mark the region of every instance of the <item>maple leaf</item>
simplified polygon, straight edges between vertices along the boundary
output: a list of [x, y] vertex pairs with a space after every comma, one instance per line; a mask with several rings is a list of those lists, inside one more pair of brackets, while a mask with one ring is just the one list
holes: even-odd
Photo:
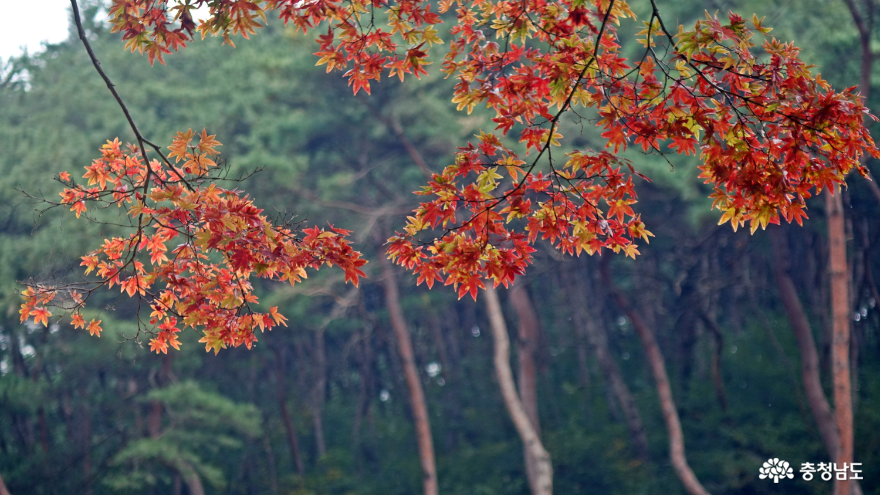
[[[724, 21], [709, 13], [690, 30], [682, 27], [666, 47], [638, 60], [627, 60], [617, 28], [622, 18], [636, 18], [626, 2], [517, 2], [510, 0], [478, 0], [457, 12], [441, 71], [456, 81], [452, 101], [468, 113], [485, 104], [502, 136], [518, 125], [527, 153], [534, 149], [539, 157], [527, 167], [494, 133], [480, 133], [480, 144], [461, 147], [453, 165], [432, 176], [419, 193], [430, 199], [420, 204], [404, 229], [389, 240], [388, 257], [419, 275], [417, 283], [440, 280], [475, 298], [485, 279], [506, 286], [532, 262], [533, 244], [542, 238], [564, 253], [597, 252], [605, 248], [633, 257], [639, 253], [632, 240], [652, 237], [633, 209], [636, 196], [631, 176], [644, 177], [618, 155], [633, 134], [644, 152], [670, 150], [690, 156], [700, 144], [700, 177], [712, 186], [712, 205], [735, 230], [748, 220], [752, 231], [783, 219], [802, 223], [806, 199], [825, 188], [836, 190], [864, 156], [880, 156], [864, 124], [871, 116], [852, 88], [837, 93], [801, 60], [794, 44], [766, 38], [758, 54], [744, 18], [731, 12]], [[180, 168], [156, 161], [145, 164], [136, 147], [123, 148], [118, 140], [107, 142], [84, 176], [91, 188], [68, 187], [60, 195], [79, 218], [89, 201], [103, 201], [102, 193], [110, 188], [115, 203], [136, 202], [129, 212], [139, 221], [137, 236], [113, 238], [81, 260], [87, 274], [96, 271], [102, 285], [118, 285], [132, 297], [143, 297], [146, 285], [164, 285], [151, 303], [155, 322], [176, 311], [185, 325], [202, 329], [206, 351], [255, 343], [254, 328], [285, 322], [273, 307], [269, 314], [241, 314], [242, 304], [256, 304], [251, 275], [296, 283], [307, 277], [306, 269], [337, 265], [356, 286], [366, 261], [345, 240], [349, 232], [306, 228], [301, 243], [291, 230], [272, 227], [260, 210], [238, 192], [204, 185], [220, 144], [204, 128], [197, 138], [191, 129], [173, 137], [168, 159], [183, 164]], [[150, 63], [185, 47], [195, 31], [220, 37], [233, 47], [232, 35], [247, 38], [266, 23], [266, 14], [275, 10], [284, 22], [304, 31], [325, 23], [328, 31], [318, 37], [317, 65], [343, 72], [354, 94], [371, 91], [370, 82], [384, 75], [428, 74], [431, 46], [444, 43], [432, 26], [443, 21], [426, 2], [313, 2], [228, 0], [217, 2], [195, 28], [189, 2], [170, 6], [149, 0], [113, 0], [108, 11], [113, 32], [120, 32], [126, 48], [146, 54]], [[562, 145], [557, 123], [573, 105], [596, 108], [606, 152], [573, 152], [562, 171], [552, 165], [551, 146]], [[658, 45], [655, 38], [668, 35], [657, 11], [635, 38], [647, 48]], [[21, 317], [45, 323], [43, 295], [22, 293]], [[170, 326], [150, 343], [155, 352], [178, 346]], [[167, 256], [165, 244], [183, 231], [190, 237]], [[143, 249], [150, 249], [150, 272], [134, 257]], [[425, 243], [416, 237], [440, 228], [448, 230]], [[388, 23], [376, 22], [375, 8], [388, 8]], [[755, 15], [751, 25], [758, 34], [771, 31]], [[164, 235], [147, 237], [140, 228], [157, 227]], [[440, 0], [439, 11], [448, 12], [455, 2]], [[151, 191], [137, 192], [154, 175]], [[70, 187], [69, 174], [58, 175]]]
[[33, 308], [33, 305], [29, 303], [23, 303], [20, 307], [19, 314], [20, 312], [20, 323], [24, 323], [26, 321], [31, 317], [30, 313]]
[[77, 202], [73, 204], [74, 205], [70, 207], [70, 211], [76, 212], [76, 218], [79, 218], [80, 215], [86, 211], [86, 205], [85, 201], [77, 201]]
[[155, 338], [150, 340], [150, 350], [157, 353], [161, 352], [167, 354], [168, 347], [168, 343], [163, 339]]
[[85, 321], [82, 316], [81, 314], [77, 313], [72, 315], [72, 322], [71, 322], [76, 329], [83, 328], [85, 327]]
[[458, 298], [461, 299], [465, 295], [469, 293], [475, 302], [477, 300], [477, 296], [479, 289], [485, 288], [485, 287], [481, 279], [474, 277], [472, 277], [461, 283], [458, 289]]
[[95, 336], [100, 337], [102, 330], [101, 325], [100, 327], [101, 320], [92, 319], [89, 324], [86, 328], [89, 332], [91, 336]]
[[48, 318], [53, 315], [45, 308], [35, 308], [30, 311], [29, 316], [34, 316], [34, 322], [39, 324], [41, 321], [46, 328], [48, 325]]
[[270, 307], [270, 314], [276, 324], [280, 324], [286, 327], [288, 325], [285, 323], [288, 319], [279, 313], [277, 307]]
[[623, 127], [618, 125], [612, 125], [609, 129], [600, 135], [608, 140], [605, 148], [613, 146], [614, 150], [616, 154], [621, 146], [626, 147], [626, 136], [623, 130]]

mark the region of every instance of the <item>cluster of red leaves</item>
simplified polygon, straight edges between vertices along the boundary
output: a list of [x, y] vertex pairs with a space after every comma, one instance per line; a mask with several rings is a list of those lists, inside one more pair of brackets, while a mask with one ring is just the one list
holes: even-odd
[[[433, 25], [441, 22], [437, 13], [431, 11], [430, 3], [420, 0], [348, 0], [277, 0], [259, 1], [237, 0], [197, 0], [188, 2], [163, 0], [113, 0], [110, 12], [113, 32], [122, 32], [127, 48], [147, 53], [151, 64], [156, 60], [163, 64], [163, 56], [186, 46], [196, 29], [203, 38], [208, 34], [223, 36], [225, 43], [233, 44], [229, 35], [240, 34], [246, 38], [265, 23], [267, 13], [276, 11], [285, 24], [290, 23], [304, 32], [323, 23], [328, 23], [327, 34], [320, 36], [319, 65], [326, 64], [328, 71], [351, 67], [345, 74], [356, 95], [361, 88], [370, 93], [370, 80], [379, 80], [384, 71], [403, 80], [405, 74], [426, 75], [427, 46], [443, 43]], [[203, 6], [209, 7], [209, 15], [196, 25], [192, 12]], [[376, 24], [374, 17], [377, 9], [385, 10], [387, 24]]]
[[[306, 268], [337, 265], [344, 270], [346, 282], [358, 283], [364, 261], [345, 239], [349, 232], [331, 227], [327, 230], [315, 227], [303, 230], [301, 239], [288, 227], [273, 225], [253, 202], [238, 191], [203, 183], [207, 173], [215, 164], [219, 142], [203, 131], [196, 145], [192, 130], [174, 137], [166, 166], [155, 160], [147, 168], [134, 145], [125, 150], [116, 139], [101, 147], [102, 156], [85, 169], [86, 185], [72, 183], [67, 173], [60, 177], [68, 185], [61, 194], [63, 203], [79, 215], [87, 210], [86, 201], [126, 206], [136, 228], [129, 236], [106, 239], [101, 247], [81, 258], [86, 274], [95, 272], [100, 280], [87, 287], [30, 287], [23, 293], [22, 322], [33, 316], [35, 323], [48, 324], [48, 306], [59, 292], [72, 296], [73, 325], [85, 326], [79, 312], [87, 295], [99, 286], [118, 287], [130, 296], [144, 298], [151, 307], [150, 323], [159, 328], [149, 345], [156, 352], [179, 347], [177, 333], [188, 326], [201, 330], [208, 351], [245, 344], [249, 349], [256, 340], [255, 329], [269, 329], [287, 320], [273, 306], [267, 314], [253, 311], [250, 306], [258, 302], [249, 279], [253, 276], [296, 283], [306, 277]], [[93, 334], [100, 331], [94, 322], [88, 328]], [[169, 242], [178, 242], [169, 251]]]
[[[863, 122], [869, 113], [852, 87], [837, 93], [800, 59], [797, 47], [774, 40], [756, 16], [748, 23], [733, 12], [724, 21], [708, 14], [691, 29], [670, 33], [655, 5], [636, 41], [644, 47], [633, 61], [625, 57], [616, 27], [623, 19], [636, 17], [623, 0], [439, 0], [438, 13], [456, 13], [441, 71], [457, 80], [452, 101], [470, 113], [479, 104], [494, 110], [495, 134], [481, 134], [479, 144], [463, 147], [454, 164], [435, 176], [420, 194], [434, 196], [415, 211], [404, 232], [390, 239], [389, 256], [419, 274], [419, 281], [443, 280], [475, 295], [487, 277], [506, 285], [524, 271], [537, 238], [548, 239], [564, 252], [596, 252], [606, 247], [633, 256], [638, 252], [633, 240], [649, 235], [630, 205], [635, 202], [630, 164], [616, 156], [632, 143], [643, 151], [701, 156], [701, 176], [712, 188], [713, 207], [722, 211], [721, 223], [730, 221], [735, 230], [749, 220], [752, 231], [781, 220], [803, 222], [807, 198], [826, 187], [835, 189], [854, 168], [867, 175], [860, 162], [865, 154], [880, 156]], [[210, 4], [212, 14], [198, 29], [228, 36], [230, 28], [246, 35], [268, 11], [279, 10], [281, 18], [305, 31], [327, 21], [327, 34], [319, 36], [319, 62], [332, 70], [344, 69], [355, 94], [387, 70], [402, 77], [406, 73], [421, 74], [429, 63], [425, 46], [443, 43], [432, 26], [442, 19], [431, 11], [431, 0], [269, 0], [261, 3], [227, 0], [197, 1], [188, 6], [174, 1], [177, 14], [170, 20], [149, 11], [167, 9], [169, 1], [114, 1], [114, 28], [125, 32], [131, 46], [149, 51], [152, 43], [167, 51], [178, 48], [170, 31], [185, 35], [188, 12], [194, 5]], [[560, 145], [559, 120], [567, 112], [587, 111], [602, 129], [606, 152], [572, 151], [565, 166], [554, 165], [552, 147]], [[516, 128], [527, 153], [538, 153], [528, 166], [500, 141]], [[432, 242], [420, 242], [418, 233], [434, 229]], [[377, 25], [378, 8], [388, 13], [388, 24]], [[752, 39], [757, 32], [765, 38], [759, 47]]]
[[[539, 155], [527, 167], [493, 135], [480, 135], [480, 146], [463, 148], [453, 165], [438, 173], [421, 193], [434, 197], [416, 210], [405, 231], [390, 239], [389, 256], [419, 274], [419, 283], [436, 279], [459, 286], [459, 297], [468, 292], [475, 296], [484, 278], [506, 286], [529, 264], [530, 245], [539, 237], [548, 239], [565, 252], [596, 252], [605, 247], [631, 255], [639, 253], [632, 241], [650, 235], [630, 206], [635, 200], [631, 179], [621, 176], [615, 155], [633, 142], [644, 151], [693, 155], [700, 151], [702, 176], [713, 188], [713, 206], [724, 212], [720, 223], [730, 221], [735, 229], [748, 220], [752, 230], [783, 219], [801, 223], [811, 191], [837, 187], [853, 168], [867, 175], [859, 160], [864, 154], [879, 155], [863, 122], [868, 112], [853, 88], [837, 93], [798, 58], [798, 48], [769, 39], [762, 44], [761, 53], [753, 54], [752, 32], [741, 17], [731, 13], [726, 24], [709, 15], [690, 32], [681, 28], [671, 41], [656, 9], [640, 34], [645, 51], [634, 64], [622, 56], [614, 25], [632, 15], [624, 1], [596, 0], [590, 8], [581, 1], [509, 1], [483, 0], [459, 5], [452, 47], [444, 63], [444, 72], [459, 78], [453, 101], [469, 112], [479, 103], [494, 109], [496, 128], [504, 136], [519, 124], [519, 140]], [[559, 145], [558, 120], [563, 113], [580, 106], [593, 109], [612, 154], [575, 151], [561, 170], [553, 164], [551, 148]], [[431, 243], [420, 243], [418, 232], [441, 227], [446, 233]], [[667, 37], [670, 60], [657, 60], [656, 37]], [[488, 41], [483, 29], [489, 23], [502, 43]], [[765, 34], [770, 30], [754, 17], [753, 29]], [[490, 194], [501, 183], [510, 185], [498, 197]], [[528, 220], [508, 227], [502, 220], [506, 211], [508, 224], [517, 217]], [[535, 170], [544, 156], [550, 171]], [[476, 181], [458, 183], [473, 171]], [[525, 44], [529, 37], [543, 44]]]
[[[435, 176], [419, 194], [435, 196], [433, 200], [422, 204], [409, 219], [404, 233], [391, 238], [388, 253], [393, 260], [418, 274], [418, 283], [426, 282], [430, 288], [436, 279], [457, 287], [459, 296], [469, 293], [475, 298], [484, 278], [508, 286], [531, 262], [532, 245], [540, 237], [567, 254], [594, 253], [606, 247], [633, 257], [639, 252], [632, 240], [652, 236], [630, 205], [636, 202], [631, 165], [607, 152], [573, 152], [561, 170], [555, 170], [550, 174], [536, 173], [528, 174], [523, 168], [524, 163], [493, 134], [482, 133], [478, 147], [471, 144], [458, 153], [456, 163]], [[442, 229], [446, 233], [426, 246], [413, 242], [420, 232], [429, 229]], [[512, 182], [499, 182], [505, 175], [512, 178]]]

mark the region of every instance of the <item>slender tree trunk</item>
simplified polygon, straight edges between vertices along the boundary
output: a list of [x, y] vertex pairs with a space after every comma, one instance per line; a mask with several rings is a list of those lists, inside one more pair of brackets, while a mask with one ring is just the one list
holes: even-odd
[[[458, 370], [453, 363], [446, 340], [446, 336], [456, 333], [452, 331], [445, 331], [436, 313], [430, 312], [426, 317], [428, 326], [436, 346], [442, 369], [442, 379], [451, 385], [444, 389], [442, 409], [443, 414], [454, 424], [462, 420], [461, 402], [458, 395], [459, 385], [456, 381], [458, 377]], [[459, 433], [458, 428], [446, 428], [444, 432], [444, 443], [447, 451], [455, 451]], [[456, 328], [456, 325], [447, 325], [445, 328]]]
[[178, 470], [187, 486], [189, 495], [205, 495], [205, 493], [203, 485], [198, 474], [192, 465], [185, 461], [181, 460], [177, 460], [174, 467]]
[[426, 323], [434, 341], [440, 362], [442, 371], [445, 376], [449, 376], [452, 370], [446, 343], [438, 316], [432, 312], [426, 315]]
[[[826, 190], [826, 207], [829, 212], [829, 239], [831, 239], [832, 227], [831, 217], [834, 210], [838, 210], [840, 219], [835, 221], [835, 235], [840, 234], [840, 243], [835, 250], [834, 241], [830, 241], [832, 301], [833, 354], [832, 359], [836, 414], [841, 437], [841, 455], [853, 462], [853, 410], [856, 397], [852, 397], [852, 389], [858, 377], [856, 373], [849, 374], [857, 366], [858, 346], [852, 345], [852, 357], [844, 356], [843, 344], [838, 342], [838, 338], [850, 339], [849, 312], [850, 306], [849, 295], [836, 294], [838, 287], [848, 287], [850, 270], [848, 268], [841, 275], [836, 268], [847, 266], [846, 259], [845, 232], [843, 228], [843, 214], [840, 193], [833, 198]], [[871, 48], [874, 25], [875, 0], [865, 0], [863, 4], [866, 10], [863, 17], [852, 0], [845, 0], [859, 32], [862, 55], [861, 59], [860, 92], [866, 105], [870, 97], [872, 66], [876, 55]], [[847, 494], [846, 485], [850, 485], [850, 494], [861, 495], [861, 488], [857, 481], [836, 482], [834, 494]], [[880, 200], [880, 187], [869, 174], [868, 185], [876, 199]], [[843, 365], [847, 366], [847, 377], [838, 376], [837, 369]], [[846, 411], [841, 411], [838, 405], [846, 400]], [[866, 156], [862, 158], [863, 165], [867, 159]], [[835, 274], [839, 279], [835, 283]]]
[[[588, 398], [590, 394], [591, 382], [590, 369], [588, 357], [589, 351], [593, 346], [589, 343], [590, 341], [585, 328], [585, 324], [577, 309], [574, 313], [575, 324], [576, 352], [578, 366], [580, 387]], [[588, 399], [586, 412], [589, 417], [592, 413]]]
[[490, 320], [491, 331], [494, 344], [494, 364], [505, 405], [517, 431], [526, 449], [535, 461], [535, 483], [530, 483], [533, 495], [552, 495], [552, 469], [551, 458], [543, 446], [536, 430], [529, 419], [528, 414], [520, 397], [517, 392], [510, 364], [510, 345], [506, 326], [496, 290], [490, 284], [485, 291], [486, 305]]
[[263, 436], [263, 445], [266, 455], [268, 471], [269, 471], [269, 478], [270, 492], [274, 495], [278, 495], [278, 482], [276, 462], [275, 455], [268, 436]]
[[[849, 359], [850, 334], [849, 285], [846, 256], [845, 233], [841, 193], [831, 194], [831, 190], [825, 192], [829, 242], [829, 260], [832, 309], [832, 364], [834, 391], [835, 415], [840, 438], [840, 447], [836, 460], [838, 466], [849, 466], [853, 460], [853, 424], [851, 382]], [[850, 480], [839, 480], [835, 479], [835, 495], [849, 495]]]
[[715, 319], [702, 312], [700, 315], [712, 336], [713, 344], [713, 351], [711, 369], [711, 374], [713, 383], [716, 393], [716, 397], [722, 412], [727, 413], [728, 404], [726, 391], [723, 380], [723, 376], [721, 366], [724, 345], [723, 334]]
[[172, 483], [172, 491], [173, 495], [183, 495], [183, 479], [178, 472], [174, 477]]
[[603, 325], [596, 323], [597, 316], [589, 310], [588, 302], [591, 298], [592, 292], [592, 282], [587, 286], [576, 279], [569, 271], [566, 276], [569, 287], [569, 295], [570, 307], [574, 308], [574, 321], [586, 337], [590, 346], [593, 350], [601, 370], [615, 401], [619, 405], [630, 436], [632, 447], [637, 459], [647, 463], [649, 458], [648, 449], [648, 443], [641, 416], [632, 394], [622, 375], [621, 371], [617, 362], [613, 357], [609, 348], [608, 338]]
[[[539, 321], [523, 280], [521, 280], [509, 290], [510, 301], [517, 315], [519, 323], [518, 327], [517, 354], [519, 364], [518, 371], [518, 385], [519, 395], [526, 413], [539, 439], [541, 437], [538, 411], [536, 358], [539, 338]], [[530, 453], [528, 449], [524, 449], [524, 454], [529, 482], [533, 493], [538, 493], [537, 482], [537, 460]]]
[[[373, 393], [372, 360], [372, 348], [370, 344], [372, 329], [366, 326], [358, 334], [358, 340], [355, 344], [355, 350], [358, 357], [360, 380], [359, 393], [352, 430], [352, 450], [360, 471], [362, 458], [361, 451], [361, 428], [364, 417], [367, 413]], [[366, 314], [362, 297], [359, 297], [359, 304], [361, 313]]]
[[282, 352], [276, 348], [273, 348], [276, 362], [276, 376], [277, 398], [281, 415], [284, 425], [288, 443], [297, 472], [301, 478], [304, 476], [304, 465], [301, 457], [297, 434], [295, 427], [293, 423], [287, 407], [285, 382], [284, 378], [285, 374], [285, 370]]
[[526, 412], [537, 434], [540, 438], [540, 426], [538, 412], [537, 387], [537, 372], [536, 359], [539, 336], [539, 322], [532, 302], [525, 286], [521, 281], [509, 290], [510, 301], [518, 317], [518, 359], [519, 363], [518, 384], [519, 394]]
[[313, 423], [315, 431], [316, 446], [318, 458], [322, 458], [326, 453], [326, 444], [324, 435], [323, 420], [323, 409], [325, 401], [325, 393], [327, 378], [326, 350], [325, 346], [324, 325], [315, 332], [314, 363], [316, 371], [316, 377], [313, 390]]
[[44, 408], [40, 407], [38, 410], [38, 419], [40, 430], [40, 440], [43, 454], [48, 454], [49, 450], [48, 427], [47, 421]]
[[92, 447], [91, 443], [92, 429], [91, 417], [87, 399], [87, 391], [84, 385], [80, 390], [81, 401], [80, 412], [80, 423], [79, 427], [80, 445], [81, 453], [83, 461], [82, 467], [83, 471], [84, 489], [84, 493], [88, 495], [92, 493]]
[[6, 486], [3, 480], [2, 476], [0, 476], [0, 495], [11, 495]]
[[610, 258], [606, 257], [602, 260], [601, 267], [602, 277], [606, 288], [610, 291], [617, 304], [629, 317], [643, 345], [656, 385], [660, 402], [670, 439], [670, 457], [675, 471], [687, 491], [692, 495], [709, 495], [708, 491], [703, 487], [688, 464], [685, 453], [683, 432], [666, 370], [664, 360], [652, 329], [647, 326], [625, 297], [613, 284], [608, 267]]
[[400, 303], [400, 298], [393, 267], [388, 259], [380, 255], [380, 262], [383, 274], [383, 283], [385, 290], [385, 296], [392, 326], [396, 336], [400, 355], [412, 405], [413, 417], [416, 429], [418, 446], [422, 469], [424, 491], [425, 495], [435, 495], [439, 494], [434, 450], [426, 402], [416, 365], [412, 343]]
[[[49, 328], [48, 330], [48, 326], [42, 334], [41, 342], [36, 354], [32, 373], [30, 377], [33, 383], [38, 384], [40, 371], [43, 369], [43, 353], [47, 341]], [[48, 426], [44, 408], [40, 406], [37, 411], [38, 417], [38, 422], [40, 434], [40, 443], [43, 454], [48, 454], [49, 449]]]
[[796, 338], [800, 354], [801, 376], [806, 397], [820, 434], [830, 458], [837, 459], [839, 447], [839, 435], [833, 412], [821, 384], [818, 355], [808, 318], [798, 296], [793, 282], [788, 273], [789, 263], [789, 255], [784, 234], [778, 229], [771, 229], [770, 234], [773, 246], [775, 277], [781, 299]]

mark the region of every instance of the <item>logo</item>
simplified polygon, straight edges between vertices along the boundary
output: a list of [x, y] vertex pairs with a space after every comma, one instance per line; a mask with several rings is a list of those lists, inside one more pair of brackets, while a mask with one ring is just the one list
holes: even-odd
[[794, 478], [793, 470], [788, 462], [777, 458], [773, 458], [767, 460], [759, 470], [759, 478], [762, 479], [772, 478], [775, 484], [781, 479], [789, 478], [790, 479]]

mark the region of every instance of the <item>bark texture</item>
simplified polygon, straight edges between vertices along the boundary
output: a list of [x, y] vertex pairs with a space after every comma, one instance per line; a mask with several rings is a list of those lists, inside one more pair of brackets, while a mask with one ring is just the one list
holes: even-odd
[[[518, 338], [517, 342], [518, 372], [518, 385], [519, 395], [526, 413], [539, 439], [541, 432], [538, 411], [537, 386], [537, 367], [536, 362], [539, 337], [539, 321], [524, 281], [520, 279], [509, 291], [509, 298], [518, 318]], [[524, 449], [524, 454], [529, 482], [533, 493], [537, 493], [537, 460], [533, 457], [528, 449]]]
[[535, 483], [530, 483], [533, 495], [552, 495], [552, 469], [551, 458], [543, 446], [537, 432], [531, 422], [521, 399], [516, 389], [510, 364], [510, 343], [497, 292], [493, 287], [489, 286], [484, 292], [494, 346], [494, 366], [504, 402], [509, 414], [529, 456], [535, 461]]
[[807, 401], [818, 428], [819, 432], [830, 458], [836, 460], [839, 446], [839, 436], [833, 412], [821, 384], [818, 352], [815, 343], [807, 315], [797, 294], [795, 286], [788, 272], [789, 266], [789, 254], [783, 233], [778, 229], [772, 229], [770, 234], [773, 246], [775, 278], [781, 299], [798, 344], [801, 366], [801, 377]]
[[[845, 230], [841, 193], [833, 194], [826, 189], [825, 195], [829, 242], [829, 262], [832, 310], [832, 365], [835, 411], [836, 421], [840, 439], [838, 453], [836, 460], [838, 466], [849, 466], [853, 461], [853, 419], [849, 351], [850, 343], [849, 274], [846, 256]], [[850, 480], [835, 480], [835, 495], [850, 495]]]
[[422, 468], [424, 491], [425, 495], [438, 495], [438, 485], [434, 450], [426, 402], [420, 379], [418, 375], [412, 343], [400, 302], [399, 292], [393, 268], [390, 262], [384, 256], [380, 256], [386, 302], [389, 312], [391, 323], [397, 340], [400, 355], [412, 405], [413, 417], [416, 429], [419, 454]]
[[603, 375], [614, 398], [619, 405], [630, 436], [632, 447], [637, 458], [643, 462], [647, 462], [649, 458], [648, 451], [648, 443], [641, 415], [631, 392], [622, 375], [619, 365], [612, 355], [609, 347], [607, 334], [603, 326], [597, 323], [597, 316], [589, 309], [593, 303], [592, 283], [585, 284], [577, 280], [575, 276], [569, 270], [566, 275], [570, 289], [571, 305], [574, 310], [574, 320], [579, 329], [581, 334], [585, 336], [596, 357]]
[[11, 495], [6, 486], [3, 480], [2, 476], [0, 476], [0, 495]]
[[663, 357], [653, 331], [642, 319], [623, 294], [614, 285], [611, 279], [608, 267], [609, 258], [605, 257], [601, 264], [602, 277], [606, 288], [610, 291], [617, 304], [626, 314], [630, 319], [643, 345], [656, 385], [663, 415], [665, 420], [670, 439], [670, 457], [675, 471], [688, 493], [692, 495], [709, 495], [708, 491], [703, 487], [690, 467], [685, 456], [684, 437], [665, 366]]

